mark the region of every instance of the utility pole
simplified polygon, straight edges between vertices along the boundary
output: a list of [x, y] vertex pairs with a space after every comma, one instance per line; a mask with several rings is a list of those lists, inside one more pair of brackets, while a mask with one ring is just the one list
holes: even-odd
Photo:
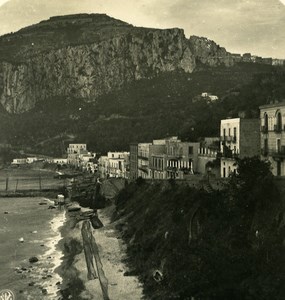
[[16, 181], [15, 194], [17, 192], [18, 184], [19, 179], [17, 179]]
[[41, 176], [39, 176], [39, 186], [40, 192], [42, 189], [42, 187]]
[[9, 181], [9, 177], [7, 177], [6, 180], [6, 191], [8, 191]]

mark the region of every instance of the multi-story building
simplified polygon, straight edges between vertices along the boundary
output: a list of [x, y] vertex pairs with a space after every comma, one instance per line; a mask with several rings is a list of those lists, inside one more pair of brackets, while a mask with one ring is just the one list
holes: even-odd
[[129, 157], [130, 153], [128, 152], [108, 152], [107, 156], [108, 158], [108, 169], [107, 174], [111, 177], [118, 177], [127, 178], [127, 174], [129, 171]]
[[273, 103], [268, 105], [264, 105], [260, 107], [261, 132], [260, 136], [261, 140], [261, 158], [269, 160], [271, 164], [272, 168], [272, 173], [276, 176], [285, 176], [285, 102], [280, 103]]
[[108, 173], [108, 165], [109, 159], [108, 161], [108, 156], [101, 156], [98, 160], [98, 170], [100, 178], [106, 178]]
[[154, 140], [152, 145], [150, 145], [149, 150], [150, 155], [149, 166], [149, 170], [150, 178], [157, 179], [165, 179], [167, 178], [166, 169], [166, 144], [165, 140]]
[[136, 180], [138, 177], [138, 143], [131, 143], [130, 146], [130, 173], [129, 178], [132, 180]]
[[220, 132], [221, 136], [221, 151], [222, 155], [221, 160], [221, 177], [228, 177], [231, 173], [236, 171], [236, 158], [240, 158], [258, 156], [260, 155], [260, 119], [249, 119], [235, 118], [233, 119], [229, 119], [221, 120]]
[[108, 152], [107, 156], [101, 156], [98, 160], [98, 168], [99, 174], [101, 178], [116, 177], [125, 178], [129, 178], [129, 152]]
[[172, 178], [183, 179], [185, 174], [194, 174], [194, 172], [197, 172], [197, 167], [199, 143], [182, 142], [179, 140], [166, 140], [166, 162], [167, 172], [166, 174], [167, 178]]
[[88, 154], [87, 147], [87, 145], [85, 144], [69, 144], [69, 146], [67, 149], [67, 156], [68, 164], [70, 164], [78, 167], [80, 166], [80, 162], [79, 155], [84, 154]]
[[[206, 137], [200, 142], [200, 146], [198, 152], [198, 165], [197, 170], [199, 174], [208, 174], [210, 173], [215, 176], [220, 177], [220, 165], [219, 163], [217, 167], [214, 163], [214, 162], [218, 162], [217, 160], [218, 156], [220, 153], [220, 138], [218, 137]], [[208, 169], [208, 165], [211, 163], [212, 167]]]
[[145, 179], [150, 178], [149, 160], [150, 148], [151, 143], [139, 143], [138, 146], [137, 166], [138, 170], [138, 177], [145, 178]]

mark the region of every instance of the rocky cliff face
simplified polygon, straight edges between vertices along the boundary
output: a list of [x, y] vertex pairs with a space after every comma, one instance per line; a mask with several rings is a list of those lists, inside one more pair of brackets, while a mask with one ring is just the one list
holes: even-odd
[[198, 61], [204, 64], [211, 66], [215, 66], [221, 64], [225, 64], [223, 65], [229, 66], [233, 65], [234, 62], [232, 57], [230, 53], [226, 51], [226, 49], [218, 45], [213, 41], [203, 37], [191, 36], [189, 40], [189, 47], [191, 51], [197, 60]]
[[[124, 83], [145, 78], [151, 78], [162, 72], [180, 70], [191, 73], [195, 68], [197, 58], [202, 62], [212, 66], [223, 63], [230, 65], [231, 63], [225, 50], [214, 44], [209, 48], [205, 43], [198, 38], [187, 40], [184, 35], [183, 30], [179, 29], [160, 30], [152, 29], [136, 28], [105, 16], [100, 19], [100, 29], [96, 19], [87, 15], [80, 15], [75, 28], [76, 16], [51, 20], [29, 28], [13, 35], [3, 37], [0, 43], [0, 53], [4, 53], [0, 66], [0, 101], [7, 112], [14, 113], [20, 113], [32, 109], [37, 101], [42, 101], [53, 96], [67, 96], [71, 95], [91, 101], [95, 101], [97, 96], [121, 87]], [[92, 24], [96, 27], [89, 35], [87, 33]], [[41, 43], [43, 33], [47, 38]], [[8, 48], [9, 42], [14, 44]], [[11, 50], [15, 59], [11, 58]], [[56, 41], [57, 36], [62, 37]], [[73, 37], [77, 35], [77, 40]], [[15, 48], [19, 42], [19, 47]]]

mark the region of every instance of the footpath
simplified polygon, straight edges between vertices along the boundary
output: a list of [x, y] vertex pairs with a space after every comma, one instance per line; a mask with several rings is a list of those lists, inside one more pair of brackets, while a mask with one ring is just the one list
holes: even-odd
[[[129, 270], [125, 262], [127, 257], [126, 252], [127, 247], [121, 238], [119, 232], [116, 228], [116, 222], [111, 222], [111, 217], [116, 206], [112, 205], [106, 208], [95, 210], [81, 207], [80, 211], [68, 212], [67, 221], [62, 233], [64, 237], [61, 246], [65, 254], [62, 265], [59, 272], [63, 278], [61, 289], [63, 297], [68, 299], [109, 300], [138, 300], [143, 299], [143, 288], [137, 277], [133, 276], [129, 276]], [[105, 192], [109, 191], [110, 200], [118, 186], [112, 191], [113, 183], [108, 188], [109, 182], [104, 186]]]

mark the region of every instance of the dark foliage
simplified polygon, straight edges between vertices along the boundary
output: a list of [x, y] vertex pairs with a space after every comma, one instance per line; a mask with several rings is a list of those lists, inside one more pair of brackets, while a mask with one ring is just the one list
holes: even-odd
[[[238, 165], [239, 175], [232, 177], [227, 187], [223, 191], [209, 193], [182, 185], [166, 182], [162, 184], [132, 183], [122, 190], [117, 199], [118, 217], [125, 216], [128, 227], [123, 232], [123, 236], [128, 245], [129, 262], [135, 273], [140, 275], [145, 287], [145, 294], [152, 299], [190, 299], [194, 297], [199, 300], [258, 299], [271, 299], [282, 300], [285, 296], [284, 281], [285, 277], [284, 232], [284, 210], [280, 196], [275, 184], [268, 165], [256, 158], [239, 160]], [[160, 270], [163, 275], [162, 281], [156, 282], [153, 277], [154, 270]], [[192, 238], [189, 244], [190, 221], [192, 220]]]
[[[86, 142], [90, 149], [102, 153], [112, 150], [126, 150], [133, 141], [146, 142], [156, 138], [172, 135], [179, 135], [183, 140], [196, 141], [199, 136], [218, 136], [220, 120], [229, 116], [236, 117], [241, 110], [249, 117], [258, 117], [258, 107], [273, 100], [280, 100], [285, 99], [285, 68], [243, 63], [230, 68], [223, 67], [205, 68], [191, 74], [180, 72], [165, 73], [152, 79], [145, 79], [125, 85], [122, 89], [101, 97], [94, 103], [88, 103], [83, 99], [57, 97], [38, 103], [34, 110], [20, 115], [8, 115], [2, 112], [0, 120], [0, 141], [5, 140], [17, 148], [47, 154], [58, 155], [63, 153], [69, 142]], [[197, 96], [206, 91], [219, 96], [220, 100], [210, 104], [206, 99]]]

